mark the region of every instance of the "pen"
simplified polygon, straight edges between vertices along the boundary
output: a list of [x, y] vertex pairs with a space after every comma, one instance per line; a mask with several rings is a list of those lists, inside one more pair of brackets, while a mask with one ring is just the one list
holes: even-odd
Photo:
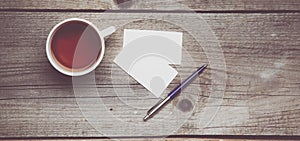
[[199, 68], [191, 75], [179, 85], [169, 93], [167, 97], [159, 101], [158, 103], [148, 110], [147, 115], [142, 119], [145, 121], [146, 121], [150, 118], [159, 110], [169, 101], [173, 99], [174, 99], [175, 96], [193, 80], [199, 75], [200, 75], [207, 66], [207, 65], [208, 64], [204, 65]]

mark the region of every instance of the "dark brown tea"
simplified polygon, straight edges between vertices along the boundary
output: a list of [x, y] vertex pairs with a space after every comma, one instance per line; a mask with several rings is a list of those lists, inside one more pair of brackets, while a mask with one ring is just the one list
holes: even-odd
[[55, 61], [59, 64], [64, 68], [68, 70], [76, 71], [80, 71], [85, 69], [93, 65], [97, 60], [101, 53], [102, 46], [101, 41], [97, 31], [93, 27], [86, 23], [81, 21], [70, 21], [60, 25], [54, 33], [52, 37], [51, 45], [51, 52]]

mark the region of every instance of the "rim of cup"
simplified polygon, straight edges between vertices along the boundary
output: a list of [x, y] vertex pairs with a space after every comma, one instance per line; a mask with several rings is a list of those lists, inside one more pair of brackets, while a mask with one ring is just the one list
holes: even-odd
[[[97, 66], [99, 65], [103, 58], [105, 50], [104, 38], [103, 36], [96, 26], [91, 22], [84, 19], [78, 18], [70, 18], [62, 21], [55, 25], [51, 30], [47, 38], [46, 45], [46, 54], [49, 61], [52, 66], [59, 72], [69, 76], [81, 76], [87, 74], [96, 69]], [[97, 33], [101, 41], [101, 52], [96, 61], [92, 65], [85, 69], [78, 71], [67, 70], [61, 66], [61, 64], [54, 59], [56, 57], [52, 55], [51, 46], [52, 38], [55, 33], [60, 26], [65, 23], [69, 22], [71, 21], [78, 21], [83, 22], [87, 24], [93, 28]]]

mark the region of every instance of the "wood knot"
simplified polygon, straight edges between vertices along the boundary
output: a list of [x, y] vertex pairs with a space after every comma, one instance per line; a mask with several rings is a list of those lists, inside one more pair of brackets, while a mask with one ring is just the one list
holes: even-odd
[[178, 109], [183, 112], [188, 112], [192, 110], [193, 109], [193, 105], [191, 101], [188, 99], [183, 99], [179, 101], [176, 106], [177, 108]]

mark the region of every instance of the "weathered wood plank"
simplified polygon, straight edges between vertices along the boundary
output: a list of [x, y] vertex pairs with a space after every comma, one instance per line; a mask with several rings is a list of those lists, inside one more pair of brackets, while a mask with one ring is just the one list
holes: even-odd
[[[242, 135], [246, 134], [257, 135], [299, 135], [300, 111], [299, 101], [300, 81], [299, 72], [300, 68], [299, 61], [300, 30], [298, 24], [300, 20], [300, 14], [296, 13], [276, 14], [197, 14], [204, 18], [212, 28], [220, 42], [224, 53], [226, 64], [226, 72], [228, 76], [226, 90], [220, 109], [210, 125], [203, 129], [198, 126], [200, 113], [207, 102], [207, 98], [211, 93], [210, 89], [212, 87], [211, 76], [223, 70], [215, 70], [209, 69], [200, 78], [201, 96], [197, 101], [201, 101], [194, 110], [193, 115], [175, 134], [193, 134]], [[140, 13], [105, 13], [101, 14], [89, 13], [61, 13], [27, 12], [23, 13], [15, 12], [1, 12], [0, 20], [4, 21], [0, 29], [0, 68], [0, 121], [0, 136], [4, 137], [17, 136], [21, 137], [33, 136], [102, 136], [86, 120], [80, 111], [74, 96], [71, 78], [60, 74], [51, 67], [47, 60], [45, 53], [45, 44], [47, 35], [53, 26], [62, 19], [73, 17], [85, 18], [93, 22], [100, 30], [111, 24], [117, 25], [131, 20], [132, 15], [137, 17], [145, 15]], [[106, 55], [102, 63], [96, 70], [96, 85], [99, 91], [103, 91], [102, 99], [106, 100], [107, 107], [112, 109], [118, 116], [122, 115], [127, 122], [140, 122], [141, 117], [145, 114], [147, 107], [152, 106], [156, 99], [152, 98], [147, 99], [142, 103], [137, 103], [135, 97], [125, 92], [122, 98], [116, 97], [115, 88], [124, 91], [129, 87], [138, 92], [147, 92], [133, 80], [129, 78], [129, 84], [119, 80], [117, 84], [112, 85], [111, 78], [112, 72], [118, 71], [118, 67], [112, 66], [112, 61], [121, 48], [123, 28], [148, 29], [178, 31], [184, 32], [184, 48], [191, 54], [197, 66], [208, 61], [203, 50], [203, 44], [199, 45], [189, 33], [174, 24], [154, 19], [131, 22], [119, 27], [118, 31], [105, 40], [107, 45]], [[115, 103], [119, 99], [127, 100], [133, 105], [143, 107], [134, 114], [119, 107], [121, 103]], [[184, 64], [178, 70], [181, 77], [188, 75], [194, 70], [192, 66]], [[91, 100], [96, 97], [88, 94], [78, 99], [85, 101], [84, 105], [88, 107], [94, 104]], [[184, 17], [189, 17], [193, 14], [182, 14], [172, 14], [178, 22]], [[179, 76], [169, 86], [168, 91], [179, 83]], [[198, 95], [198, 91], [189, 89], [185, 95]], [[172, 102], [167, 109], [174, 107], [176, 110], [176, 103], [183, 97], [179, 97], [177, 101]], [[167, 13], [151, 14], [153, 19]], [[119, 72], [117, 78], [128, 78], [123, 76], [124, 72]], [[198, 83], [194, 82], [189, 88], [199, 87]], [[199, 30], [197, 36], [205, 36]]]
[[91, 0], [87, 1], [83, 0], [70, 1], [66, 0], [45, 0], [41, 1], [37, 0], [29, 1], [15, 0], [11, 0], [13, 1], [1, 1], [1, 9], [38, 9], [42, 10], [49, 9], [89, 9], [100, 10], [111, 9], [113, 1], [105, 0]]
[[[232, 0], [221, 1], [207, 0], [155, 0], [150, 1], [132, 0], [133, 1], [125, 0], [91, 0], [87, 1], [83, 0], [70, 1], [66, 0], [45, 0], [41, 1], [35, 0], [29, 0], [25, 1], [19, 0], [10, 0], [8, 1], [2, 1], [0, 4], [0, 9], [4, 10], [13, 9], [24, 9], [45, 10], [49, 9], [78, 10], [116, 10], [120, 9], [151, 10], [183, 10], [206, 11], [220, 11], [243, 10], [247, 10], [251, 11], [260, 10], [299, 10], [300, 6], [300, 2], [297, 0], [242, 0], [238, 1]], [[125, 5], [124, 2], [128, 2]]]
[[[181, 140], [190, 141], [253, 141], [258, 140], [262, 141], [277, 140], [297, 140], [297, 137], [289, 136], [245, 136], [245, 138], [238, 136], [235, 139], [234, 137], [236, 136], [218, 136], [214, 137], [212, 136], [206, 137], [193, 136], [189, 137], [173, 137], [161, 138], [157, 137], [147, 138], [117, 138], [109, 139], [103, 138], [105, 139], [99, 138], [79, 138], [57, 139], [44, 139], [46, 138], [38, 139], [30, 139], [32, 141], [71, 141], [75, 140], [82, 141], [93, 141], [97, 140], [106, 141], [116, 140], [125, 141], [153, 141], [151, 140], [158, 141], [183, 141]], [[17, 139], [13, 140], [12, 138], [12, 141], [27, 141], [28, 139]]]
[[[232, 139], [225, 139], [219, 138], [221, 139], [215, 138], [198, 138], [194, 137], [181, 138], [170, 137], [166, 138], [119, 138], [114, 140], [127, 141], [182, 141], [184, 139], [186, 141], [221, 141], [219, 140], [228, 141], [252, 141], [250, 140]], [[74, 141], [71, 139], [33, 139], [30, 141]], [[77, 139], [75, 140], [82, 141], [93, 141], [97, 140], [98, 141], [100, 139]], [[113, 139], [101, 139], [101, 141], [110, 141]], [[25, 139], [21, 140], [11, 140], [14, 141], [28, 141]]]

